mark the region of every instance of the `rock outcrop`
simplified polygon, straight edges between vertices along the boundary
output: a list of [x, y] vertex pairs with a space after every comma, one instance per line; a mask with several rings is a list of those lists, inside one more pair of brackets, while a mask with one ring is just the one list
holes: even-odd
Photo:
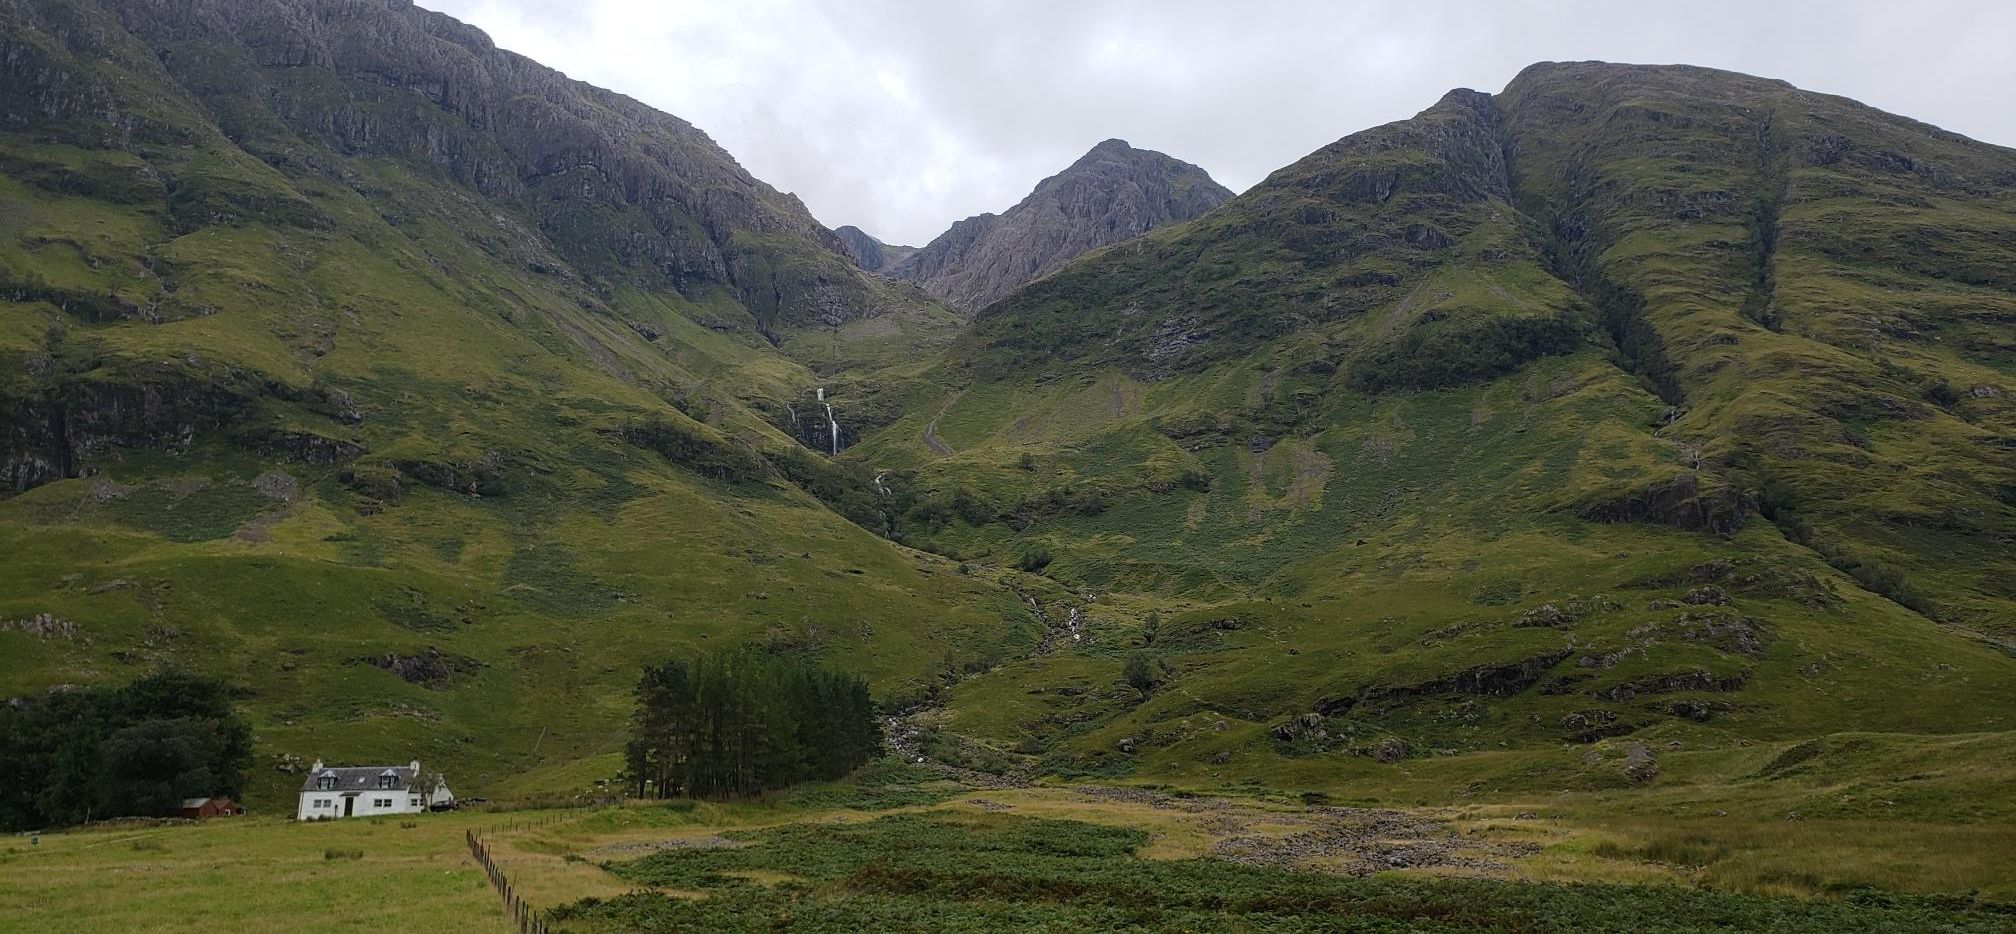
[[1213, 181], [1203, 169], [1158, 152], [1134, 148], [1122, 140], [1109, 138], [1063, 171], [1041, 182], [1023, 201], [1002, 214], [982, 214], [959, 221], [933, 241], [887, 269], [889, 275], [919, 283], [925, 290], [960, 308], [974, 312], [1090, 250], [1136, 237], [1158, 227], [1195, 218], [1231, 198], [1233, 193]]
[[899, 264], [917, 251], [917, 247], [886, 244], [856, 226], [848, 225], [834, 229], [834, 234], [839, 237], [856, 263], [861, 269], [872, 272], [879, 272]]

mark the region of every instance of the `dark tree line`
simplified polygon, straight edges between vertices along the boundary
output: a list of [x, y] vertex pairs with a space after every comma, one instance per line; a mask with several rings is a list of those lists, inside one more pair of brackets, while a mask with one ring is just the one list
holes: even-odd
[[96, 687], [66, 690], [0, 704], [0, 828], [19, 831], [110, 817], [172, 815], [185, 797], [241, 796], [252, 757], [251, 728], [233, 711], [231, 690], [224, 684], [193, 676], [169, 673], [151, 676], [122, 687]]
[[822, 669], [803, 659], [745, 649], [703, 654], [689, 662], [674, 659], [646, 668], [636, 690], [637, 705], [626, 755], [632, 791], [640, 797], [715, 797], [753, 794], [803, 781], [842, 778], [880, 751], [881, 738], [865, 681], [852, 675]]

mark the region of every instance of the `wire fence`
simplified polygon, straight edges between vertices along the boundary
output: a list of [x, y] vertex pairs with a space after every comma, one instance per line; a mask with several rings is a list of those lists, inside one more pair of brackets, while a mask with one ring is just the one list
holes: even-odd
[[483, 869], [502, 901], [506, 912], [521, 934], [550, 934], [547, 923], [518, 892], [491, 853], [489, 846], [474, 829], [465, 831], [465, 837], [473, 858]]

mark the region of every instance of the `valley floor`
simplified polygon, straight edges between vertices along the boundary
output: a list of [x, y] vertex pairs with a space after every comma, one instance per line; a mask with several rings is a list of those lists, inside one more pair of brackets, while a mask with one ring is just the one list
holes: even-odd
[[1315, 793], [1214, 795], [1140, 786], [1024, 785], [884, 758], [849, 779], [743, 803], [632, 802], [621, 807], [475, 812], [304, 825], [263, 817], [184, 823], [114, 825], [7, 840], [0, 848], [0, 930], [70, 931], [508, 930], [514, 928], [467, 847], [466, 832], [479, 833], [518, 893], [557, 931], [704, 930], [1478, 930], [2008, 930], [2016, 926], [2016, 837], [2005, 822], [1935, 823], [1842, 814], [1757, 816], [1776, 805], [1736, 786], [1554, 795], [1450, 807], [1357, 807]]

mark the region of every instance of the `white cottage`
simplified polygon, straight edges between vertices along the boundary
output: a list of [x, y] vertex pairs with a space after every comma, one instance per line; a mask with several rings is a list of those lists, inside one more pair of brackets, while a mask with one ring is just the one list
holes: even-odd
[[454, 800], [443, 779], [437, 777], [433, 790], [423, 793], [419, 760], [415, 760], [404, 766], [326, 767], [319, 758], [311, 767], [301, 790], [297, 819], [304, 821], [422, 812], [434, 806], [450, 806]]

